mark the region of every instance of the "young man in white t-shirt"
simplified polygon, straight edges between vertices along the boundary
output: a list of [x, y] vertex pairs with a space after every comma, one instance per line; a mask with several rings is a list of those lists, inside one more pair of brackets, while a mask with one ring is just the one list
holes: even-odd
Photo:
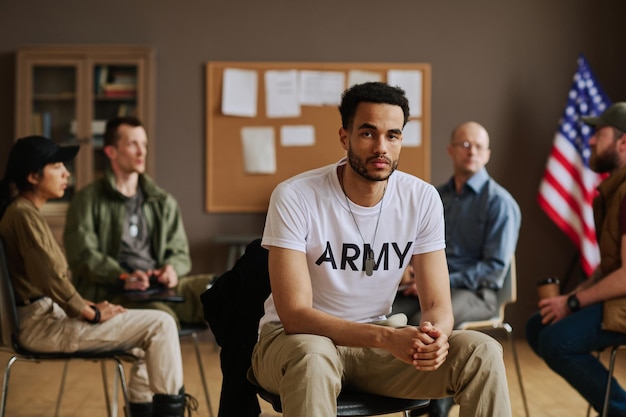
[[[511, 412], [501, 347], [494, 339], [479, 332], [454, 331], [445, 251], [443, 212], [441, 201], [434, 187], [413, 176], [397, 171], [404, 127], [409, 115], [408, 102], [402, 90], [382, 83], [366, 83], [352, 87], [343, 94], [340, 109], [342, 122], [338, 137], [348, 156], [336, 164], [303, 173], [280, 184], [272, 194], [262, 243], [269, 251], [269, 268], [272, 293], [265, 303], [265, 315], [260, 322], [259, 337], [252, 360], [255, 377], [266, 390], [280, 394], [285, 417], [306, 416], [331, 417], [336, 415], [336, 397], [343, 386], [381, 395], [405, 398], [439, 398], [453, 395], [461, 407], [459, 416], [510, 416]], [[422, 311], [421, 326], [406, 326], [406, 315], [387, 317], [404, 270], [409, 262], [413, 264]]]

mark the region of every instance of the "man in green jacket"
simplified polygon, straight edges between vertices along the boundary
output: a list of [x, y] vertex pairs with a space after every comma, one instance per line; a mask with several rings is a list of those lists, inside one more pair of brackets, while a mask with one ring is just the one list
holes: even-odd
[[[140, 121], [133, 117], [118, 117], [107, 122], [104, 138], [104, 152], [110, 163], [103, 176], [78, 192], [73, 198], [68, 211], [63, 239], [67, 257], [77, 289], [85, 297], [97, 301], [108, 299], [130, 308], [155, 308], [168, 312], [179, 322], [194, 323], [203, 321], [203, 310], [199, 297], [206, 289], [212, 279], [212, 274], [184, 277], [191, 269], [188, 242], [177, 202], [171, 195], [159, 187], [144, 173], [147, 150], [147, 135]], [[156, 286], [172, 288], [185, 299], [183, 303], [163, 302], [143, 302], [129, 301], [124, 295], [125, 291], [142, 292]]]

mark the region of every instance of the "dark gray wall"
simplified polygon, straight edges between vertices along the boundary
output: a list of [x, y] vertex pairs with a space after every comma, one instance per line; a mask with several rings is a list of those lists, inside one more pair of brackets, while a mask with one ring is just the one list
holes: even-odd
[[[419, 0], [319, 0], [305, 4], [286, 0], [217, 2], [212, 0], [161, 1], [147, 0], [110, 0], [106, 2], [0, 0], [0, 154], [5, 155], [14, 137], [14, 50], [25, 44], [141, 44], [153, 46], [157, 52], [157, 181], [180, 201], [190, 240], [195, 272], [225, 269], [226, 248], [212, 244], [213, 236], [222, 233], [261, 233], [264, 216], [245, 214], [219, 215], [204, 212], [204, 63], [213, 60], [376, 62], [427, 62], [432, 64], [432, 181], [439, 184], [450, 175], [450, 163], [444, 151], [451, 128], [459, 122], [471, 119], [484, 123], [492, 137], [492, 159], [488, 167], [491, 174], [511, 191], [522, 207], [523, 221], [518, 250], [519, 302], [508, 310], [509, 318], [521, 335], [527, 316], [536, 308], [535, 280], [548, 275], [564, 275], [576, 251], [572, 244], [547, 218], [536, 204], [536, 194], [579, 54], [584, 52], [604, 88], [615, 102], [626, 98], [626, 86], [621, 69], [625, 62], [619, 29], [626, 4], [617, 0], [517, 0], [499, 2], [491, 0], [450, 0], [443, 2]], [[0, 164], [3, 173], [5, 160], [2, 156]]]

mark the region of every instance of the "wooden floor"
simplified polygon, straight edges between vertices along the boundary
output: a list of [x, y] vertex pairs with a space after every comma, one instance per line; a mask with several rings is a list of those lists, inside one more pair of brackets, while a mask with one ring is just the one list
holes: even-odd
[[[536, 357], [524, 340], [518, 340], [516, 344], [521, 363], [526, 392], [532, 417], [586, 417], [586, 404], [573, 389]], [[62, 367], [61, 363], [36, 363], [17, 362], [12, 369], [9, 387], [6, 416], [15, 417], [54, 416], [57, 395]], [[107, 416], [101, 379], [100, 365], [92, 362], [78, 361], [71, 363], [60, 413], [60, 417], [103, 417]], [[214, 411], [216, 416], [219, 397], [221, 377], [218, 353], [214, 348], [208, 331], [201, 340], [205, 373], [209, 381], [209, 391]], [[202, 393], [201, 384], [192, 343], [183, 339], [182, 346], [184, 361], [186, 390], [199, 400], [200, 406], [198, 416], [209, 416], [208, 409]], [[506, 340], [502, 340], [508, 373], [508, 380], [514, 417], [525, 417], [510, 347]], [[616, 370], [616, 377], [626, 385], [626, 350], [622, 350], [618, 355]], [[267, 404], [261, 401], [264, 417], [276, 415]], [[0, 352], [0, 362], [4, 367], [10, 355]], [[458, 405], [451, 410], [450, 417], [458, 417]], [[117, 415], [124, 417], [123, 409]], [[111, 373], [108, 380], [112, 380]]]

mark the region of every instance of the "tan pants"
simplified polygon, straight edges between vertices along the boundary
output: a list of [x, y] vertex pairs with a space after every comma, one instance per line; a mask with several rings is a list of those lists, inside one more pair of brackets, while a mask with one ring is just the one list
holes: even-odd
[[105, 322], [93, 325], [79, 318], [69, 318], [63, 310], [48, 297], [30, 305], [18, 308], [20, 324], [19, 342], [26, 348], [42, 352], [71, 352], [79, 350], [113, 350], [117, 349], [130, 351], [141, 359], [132, 364], [129, 380], [129, 394], [131, 402], [152, 402], [152, 394], [178, 394], [183, 384], [183, 372], [178, 333], [175, 321], [165, 312], [154, 310], [129, 310]]
[[[280, 324], [270, 323], [262, 328], [260, 338], [253, 352], [252, 365], [256, 379], [267, 390], [281, 396], [284, 417], [336, 417], [336, 398], [343, 386], [390, 397], [434, 399], [453, 396], [456, 403], [460, 404], [460, 417], [511, 417], [510, 403], [501, 345], [491, 337], [475, 331], [454, 331], [449, 339], [450, 347], [448, 358], [439, 369], [431, 372], [417, 371], [414, 367], [395, 358], [386, 350], [371, 348], [353, 348], [337, 346], [329, 339], [321, 336], [304, 334], [286, 335]], [[389, 322], [382, 324], [400, 327], [403, 323], [394, 323], [398, 316], [393, 316]], [[406, 315], [397, 315], [402, 317], [406, 325]]]

